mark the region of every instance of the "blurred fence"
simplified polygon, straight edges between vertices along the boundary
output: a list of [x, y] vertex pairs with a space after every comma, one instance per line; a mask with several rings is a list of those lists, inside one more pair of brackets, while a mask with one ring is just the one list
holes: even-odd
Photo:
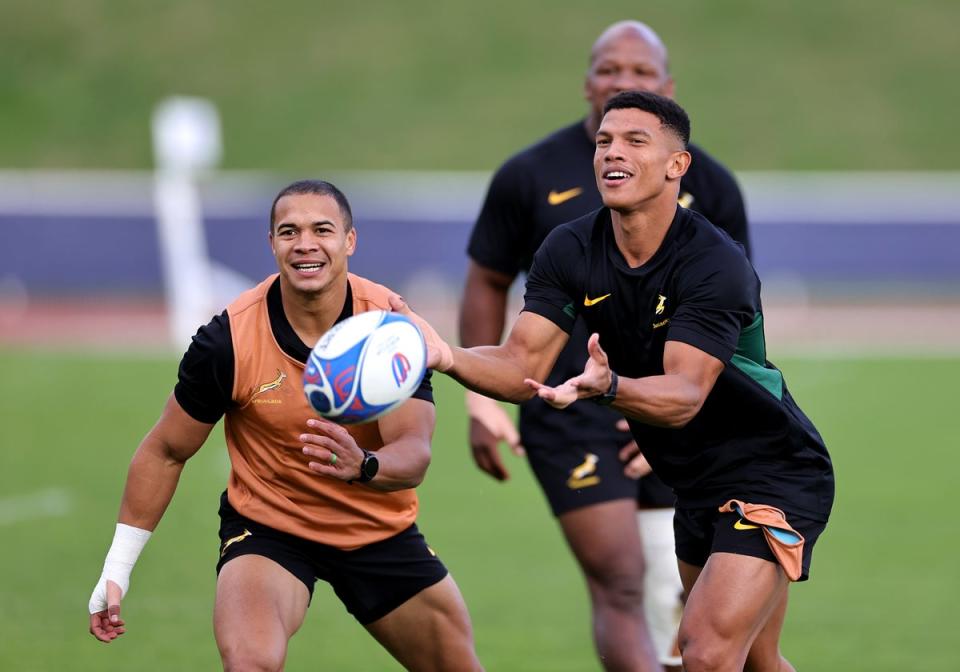
[[[765, 301], [898, 303], [903, 305], [948, 304], [948, 312], [960, 301], [960, 173], [744, 173], [739, 176], [747, 200], [756, 267], [765, 285]], [[0, 306], [30, 306], [52, 301], [64, 305], [76, 300], [159, 302], [164, 292], [152, 197], [153, 182], [150, 173], [0, 173]], [[464, 280], [466, 242], [490, 176], [485, 173], [355, 173], [324, 175], [343, 189], [352, 202], [359, 236], [358, 252], [351, 260], [351, 269], [398, 289], [416, 301], [455, 301]], [[276, 191], [290, 180], [280, 176], [242, 173], [216, 173], [201, 184], [205, 229], [221, 303], [275, 269], [267, 242], [269, 204]], [[8, 337], [17, 323], [9, 318], [0, 322]]]

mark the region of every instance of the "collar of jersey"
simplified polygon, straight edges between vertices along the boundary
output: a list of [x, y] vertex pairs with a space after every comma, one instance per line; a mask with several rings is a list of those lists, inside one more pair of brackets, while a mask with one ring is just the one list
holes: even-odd
[[650, 259], [639, 267], [630, 267], [617, 245], [613, 234], [611, 217], [609, 208], [602, 208], [598, 216], [598, 222], [602, 231], [610, 235], [605, 235], [609, 258], [617, 269], [629, 275], [642, 276], [657, 268], [663, 260], [669, 255], [680, 230], [686, 221], [684, 208], [677, 207], [674, 217], [661, 245]]
[[[279, 276], [271, 285], [267, 293], [267, 306], [272, 331], [276, 341], [284, 352], [289, 356], [302, 363], [306, 363], [311, 350], [299, 337], [289, 322], [283, 308]], [[344, 306], [336, 322], [340, 322], [353, 314], [352, 288], [348, 282]]]

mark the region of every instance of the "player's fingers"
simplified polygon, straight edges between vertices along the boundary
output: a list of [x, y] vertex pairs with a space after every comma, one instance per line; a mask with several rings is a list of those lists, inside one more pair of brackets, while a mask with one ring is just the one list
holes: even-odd
[[642, 453], [638, 453], [624, 468], [624, 474], [630, 478], [638, 479], [651, 473], [652, 469], [645, 457]]
[[620, 418], [616, 423], [616, 430], [623, 432], [630, 432], [630, 427], [628, 421], [624, 418]]
[[473, 446], [472, 451], [475, 462], [480, 469], [500, 482], [509, 478], [509, 472], [503, 464], [495, 447], [491, 448], [486, 446]]
[[106, 610], [90, 615], [90, 626], [89, 631], [94, 637], [100, 641], [109, 643], [115, 637], [105, 629], [109, 627], [109, 623]]
[[640, 452], [639, 447], [635, 441], [631, 441], [620, 449], [619, 454], [619, 458], [622, 462], [626, 462], [634, 458]]
[[392, 311], [400, 313], [409, 316], [412, 312], [401, 295], [392, 292], [388, 297], [388, 303]]
[[119, 585], [113, 581], [108, 579], [106, 583], [107, 613], [111, 624], [115, 625], [122, 624], [120, 617], [120, 605], [122, 597], [122, 591]]

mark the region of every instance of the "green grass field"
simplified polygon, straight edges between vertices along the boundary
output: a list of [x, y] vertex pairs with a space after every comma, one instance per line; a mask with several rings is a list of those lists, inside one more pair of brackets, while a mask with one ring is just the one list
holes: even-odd
[[[175, 360], [0, 351], [5, 383], [0, 394], [3, 421], [0, 457], [0, 670], [202, 670], [218, 668], [211, 623], [216, 552], [216, 504], [228, 470], [220, 431], [188, 465], [173, 503], [137, 567], [124, 611], [130, 631], [119, 641], [104, 647], [86, 633], [86, 603], [109, 543], [129, 455], [156, 415], [175, 378]], [[800, 670], [957, 670], [960, 665], [953, 629], [960, 620], [956, 522], [945, 502], [955, 487], [960, 421], [954, 407], [960, 359], [818, 360], [796, 359], [781, 361], [794, 395], [820, 428], [831, 449], [837, 470], [838, 496], [831, 525], [817, 547], [811, 582], [795, 587], [783, 644], [787, 654]], [[431, 470], [421, 490], [421, 527], [459, 581], [470, 607], [481, 657], [489, 670], [585, 671], [597, 669], [588, 635], [588, 612], [584, 587], [525, 465], [515, 461], [513, 483], [499, 486], [473, 470], [464, 443], [465, 421], [456, 385], [438, 375], [439, 423]], [[288, 670], [389, 670], [397, 667], [343, 610], [327, 588], [320, 584], [306, 623], [291, 645]]]
[[6, 0], [0, 29], [5, 58], [0, 59], [0, 168], [150, 168], [149, 116], [161, 98], [174, 94], [207, 96], [219, 105], [224, 123], [225, 167], [310, 174], [345, 169], [491, 169], [516, 150], [586, 111], [580, 94], [589, 46], [606, 25], [624, 18], [644, 19], [656, 28], [670, 48], [678, 99], [692, 113], [694, 138], [734, 169], [956, 169], [960, 138], [955, 132], [956, 84], [960, 77], [956, 35], [960, 6], [955, 0], [833, 0], [829, 2], [785, 3], [756, 0], [678, 0], [664, 4], [613, 0], [602, 3], [492, 0], [485, 2], [286, 0], [270, 4], [180, 0], [157, 3], [104, 0]]

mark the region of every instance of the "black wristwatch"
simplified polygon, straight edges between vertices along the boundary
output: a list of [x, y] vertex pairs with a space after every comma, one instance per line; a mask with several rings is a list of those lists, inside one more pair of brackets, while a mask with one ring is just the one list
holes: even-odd
[[619, 378], [615, 371], [611, 371], [611, 382], [608, 390], [604, 393], [590, 398], [590, 400], [599, 405], [604, 405], [604, 406], [612, 404], [615, 399], [617, 394]]
[[352, 484], [353, 482], [366, 483], [372, 480], [378, 472], [379, 468], [379, 461], [376, 455], [368, 450], [362, 449], [364, 456], [360, 464], [360, 473], [358, 477], [348, 482]]

